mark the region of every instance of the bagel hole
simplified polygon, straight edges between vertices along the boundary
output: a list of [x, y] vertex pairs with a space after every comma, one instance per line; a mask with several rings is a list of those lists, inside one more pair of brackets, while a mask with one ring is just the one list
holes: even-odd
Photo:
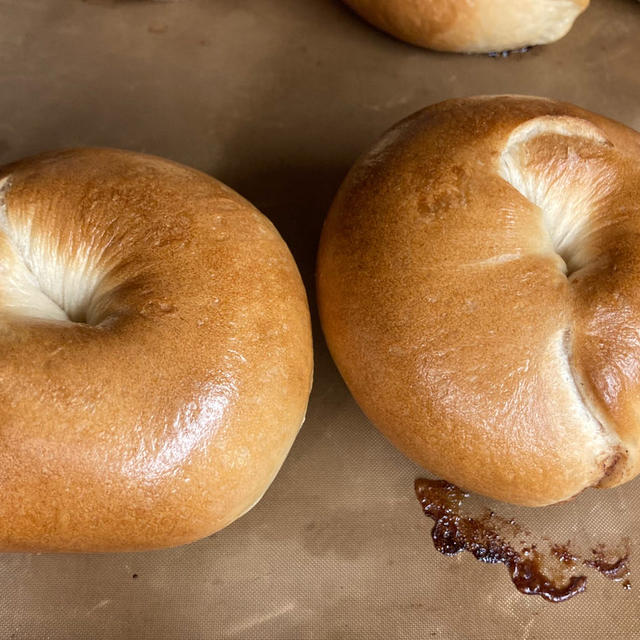
[[78, 260], [78, 256], [70, 256], [69, 251], [44, 234], [34, 234], [27, 224], [19, 227], [11, 222], [7, 209], [6, 195], [10, 187], [10, 177], [5, 177], [0, 182], [0, 296], [4, 310], [14, 315], [42, 320], [96, 326], [103, 320], [92, 300], [99, 281], [98, 273], [89, 260]]
[[86, 273], [85, 270], [78, 270], [76, 266], [63, 264], [64, 260], [52, 257], [50, 263], [35, 264], [33, 270], [25, 260], [27, 268], [32, 274], [41, 293], [54, 305], [60, 310], [61, 315], [58, 319], [68, 323], [94, 326], [99, 325], [103, 318], [97, 312], [93, 299], [97, 284], [95, 274]]
[[547, 251], [555, 253], [559, 267], [568, 278], [592, 261], [588, 239], [590, 216], [598, 201], [609, 188], [607, 170], [603, 169], [602, 154], [610, 145], [600, 130], [589, 122], [577, 118], [561, 116], [544, 116], [527, 122], [515, 129], [500, 157], [499, 172], [502, 178], [538, 209]]
[[515, 171], [507, 171], [502, 177], [538, 210], [543, 236], [544, 250], [555, 255], [558, 262], [558, 266], [567, 278], [577, 271], [584, 267], [588, 260], [583, 244], [584, 230], [584, 222], [580, 219], [579, 202], [577, 210], [565, 201], [558, 201], [548, 192], [556, 190], [545, 183], [534, 178]]

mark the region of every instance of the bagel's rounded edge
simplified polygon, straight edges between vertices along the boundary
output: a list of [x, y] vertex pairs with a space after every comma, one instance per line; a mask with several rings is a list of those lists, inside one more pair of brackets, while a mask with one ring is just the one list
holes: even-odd
[[252, 507], [265, 492], [283, 463], [304, 418], [312, 380], [311, 326], [305, 290], [292, 255], [271, 223], [242, 197], [204, 173], [156, 157], [110, 149], [77, 149], [49, 153], [8, 165], [0, 173], [11, 180], [4, 194], [8, 216], [15, 221], [32, 220], [34, 231], [51, 235], [51, 245], [70, 261], [87, 244], [94, 247], [106, 267], [94, 299], [102, 321], [96, 326], [2, 317], [0, 327], [0, 549], [15, 551], [113, 551], [161, 548], [191, 542], [221, 529]]
[[551, 43], [565, 36], [572, 26], [575, 20], [589, 5], [589, 0], [478, 0], [472, 3], [461, 0], [344, 0], [347, 5], [371, 24], [399, 39], [421, 47], [443, 51], [467, 53], [485, 53], [514, 50], [529, 46]]
[[[585, 323], [572, 307], [574, 300], [566, 278], [558, 273], [555, 255], [512, 267], [505, 265], [494, 280], [461, 286], [459, 277], [440, 270], [431, 290], [423, 284], [439, 258], [430, 257], [453, 235], [463, 240], [450, 256], [452, 264], [465, 264], [496, 251], [493, 220], [503, 207], [522, 206], [519, 195], [497, 175], [484, 175], [487, 165], [494, 174], [500, 152], [514, 128], [533, 118], [551, 115], [586, 119], [603, 129], [611, 142], [627, 157], [640, 157], [639, 135], [620, 124], [565, 103], [525, 96], [485, 96], [451, 100], [426, 108], [394, 126], [352, 168], [336, 197], [323, 227], [317, 266], [318, 305], [324, 334], [336, 364], [362, 410], [401, 451], [427, 469], [467, 489], [513, 503], [535, 506], [567, 500], [589, 486], [616, 484], [637, 474], [637, 425], [622, 424], [619, 407], [603, 405], [598, 380], [579, 389], [588, 373], [590, 352], [584, 353], [571, 342], [582, 337]], [[451, 335], [489, 336], [492, 330], [500, 338], [483, 346], [470, 340], [464, 362], [475, 369], [476, 389], [453, 369], [447, 374], [445, 350], [458, 348]], [[510, 420], [521, 441], [512, 445], [492, 421], [492, 412], [511, 403], [523, 402], [522, 420]], [[513, 352], [539, 367], [539, 376], [521, 376], [522, 389], [503, 385], [504, 375], [513, 375]], [[486, 230], [450, 212], [476, 206], [485, 216]], [[514, 289], [515, 277], [528, 284]], [[548, 368], [551, 361], [559, 364], [556, 372]], [[544, 413], [538, 426], [534, 414]], [[476, 253], [464, 249], [477, 244]], [[539, 276], [526, 280], [529, 271]], [[568, 345], [561, 339], [568, 333]]]

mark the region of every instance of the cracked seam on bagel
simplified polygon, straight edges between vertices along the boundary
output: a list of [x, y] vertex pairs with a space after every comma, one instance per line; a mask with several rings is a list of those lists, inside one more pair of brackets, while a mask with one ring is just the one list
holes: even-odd
[[584, 383], [573, 365], [573, 345], [571, 328], [566, 328], [563, 333], [562, 340], [562, 348], [566, 361], [566, 367], [578, 398], [585, 412], [596, 424], [608, 450], [602, 452], [606, 454], [603, 460], [597, 459], [597, 464], [602, 466], [602, 473], [591, 486], [597, 486], [614, 471], [619, 462], [625, 460], [623, 444], [615, 428], [612, 427], [601, 413], [595, 409], [584, 393]]
[[499, 265], [508, 262], [516, 261], [522, 258], [524, 254], [521, 251], [516, 253], [508, 253], [495, 255], [490, 257], [465, 263], [458, 265], [459, 268], [466, 268], [489, 267]]

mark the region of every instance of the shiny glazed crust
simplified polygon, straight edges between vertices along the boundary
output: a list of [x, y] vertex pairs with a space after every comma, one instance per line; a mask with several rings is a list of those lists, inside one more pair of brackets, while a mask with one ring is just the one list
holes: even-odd
[[429, 470], [461, 486], [508, 502], [539, 506], [571, 498], [588, 486], [612, 486], [630, 479], [640, 471], [640, 246], [640, 135], [615, 122], [567, 104], [532, 97], [500, 96], [453, 100], [427, 108], [395, 126], [354, 166], [338, 193], [325, 224], [319, 251], [317, 279], [320, 316], [330, 350], [352, 393], [367, 415], [401, 451]]
[[260, 499], [279, 469], [303, 420], [311, 384], [313, 354], [306, 294], [291, 254], [271, 223], [237, 193], [202, 173], [156, 157], [107, 149], [84, 149], [45, 154], [0, 168], [0, 550], [104, 551], [149, 549], [177, 545], [206, 536], [232, 522]]
[[519, 49], [523, 47], [553, 42], [566, 35], [578, 15], [587, 8], [590, 0], [344, 0], [351, 8], [376, 27], [412, 44], [443, 51], [481, 53]]

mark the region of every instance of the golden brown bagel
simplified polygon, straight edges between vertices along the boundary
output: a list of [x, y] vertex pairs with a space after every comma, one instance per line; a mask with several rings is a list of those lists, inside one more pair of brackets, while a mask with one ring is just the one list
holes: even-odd
[[279, 469], [303, 420], [312, 377], [312, 351], [307, 301], [297, 268], [283, 240], [265, 217], [232, 190], [198, 171], [156, 157], [107, 149], [84, 149], [45, 154], [0, 168], [0, 550], [102, 551], [148, 549], [182, 544], [210, 534], [239, 517], [260, 499]]
[[442, 51], [481, 53], [519, 49], [528, 46], [550, 43], [562, 38], [570, 29], [578, 15], [587, 8], [590, 0], [343, 0], [355, 11], [374, 26], [412, 44]]
[[320, 317], [331, 352], [354, 397], [375, 425], [405, 454], [434, 473], [465, 488], [512, 503], [541, 506], [570, 498], [589, 486], [616, 486], [640, 472], [640, 134], [617, 123], [568, 104], [532, 97], [500, 96], [452, 100], [422, 110], [391, 129], [353, 168], [338, 193], [324, 226], [319, 252], [317, 280]]

